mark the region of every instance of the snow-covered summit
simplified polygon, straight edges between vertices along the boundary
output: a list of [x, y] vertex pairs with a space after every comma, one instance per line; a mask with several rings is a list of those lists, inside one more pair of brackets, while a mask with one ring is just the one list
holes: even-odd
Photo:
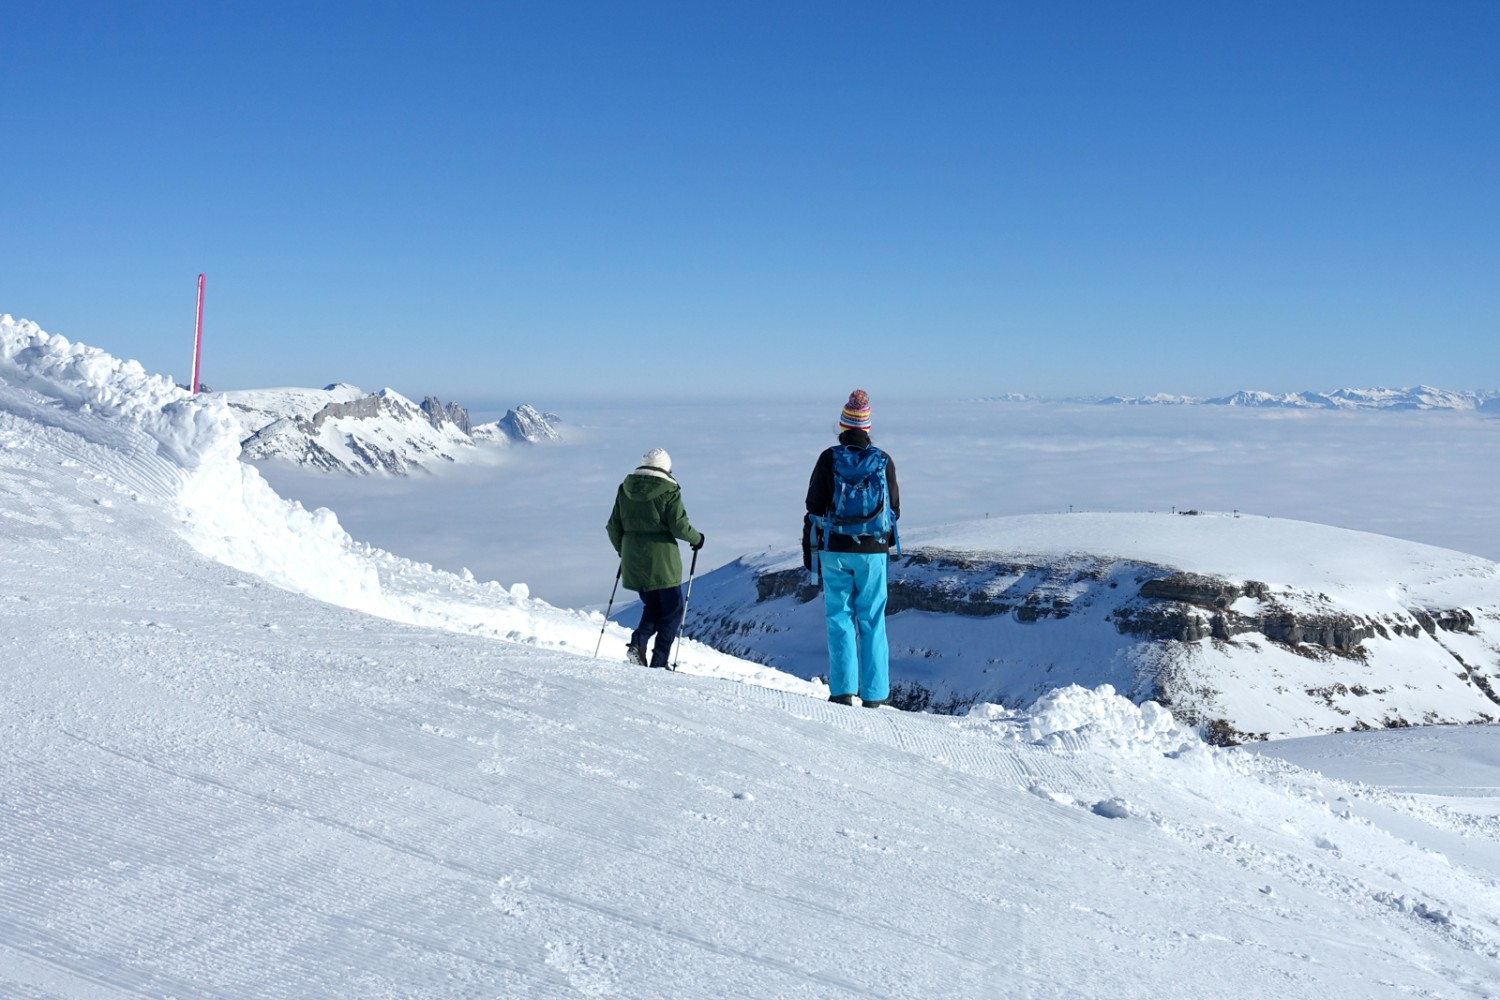
[[1142, 397], [1138, 397], [1115, 395], [1104, 397], [1093, 401], [1103, 405], [1155, 405], [1172, 406], [1197, 404], [1205, 401], [1197, 397], [1166, 393], [1157, 393]]
[[561, 440], [561, 436], [555, 426], [559, 418], [554, 414], [544, 414], [526, 403], [510, 410], [500, 420], [474, 427], [473, 435], [476, 440], [517, 441], [536, 444]]
[[215, 394], [227, 401], [241, 427], [243, 455], [249, 460], [278, 460], [325, 470], [359, 474], [377, 472], [397, 475], [480, 458], [488, 446], [555, 441], [560, 436], [548, 418], [526, 404], [512, 410], [499, 421], [473, 426], [466, 409], [453, 401], [445, 405], [432, 396], [417, 404], [390, 387], [369, 395], [356, 386], [340, 383], [322, 389], [290, 388], [227, 391]]
[[365, 397], [367, 393], [359, 387], [345, 383], [335, 383], [320, 389], [301, 387], [290, 387], [221, 391], [212, 394], [229, 403], [246, 436], [276, 419], [287, 418], [311, 419], [314, 415], [331, 404], [352, 402]]

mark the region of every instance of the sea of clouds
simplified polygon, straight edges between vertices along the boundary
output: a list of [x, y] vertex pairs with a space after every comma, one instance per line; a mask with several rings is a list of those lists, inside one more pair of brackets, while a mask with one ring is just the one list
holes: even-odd
[[[885, 401], [873, 385], [875, 440], [895, 458], [902, 495], [902, 524], [908, 528], [1014, 514], [1078, 511], [1222, 510], [1304, 520], [1401, 537], [1500, 560], [1500, 507], [1492, 502], [1500, 482], [1500, 420], [1473, 412], [1312, 412], [1193, 406], [1128, 406], [1049, 402]], [[820, 450], [832, 443], [844, 392], [805, 401], [723, 400], [700, 403], [536, 401], [562, 417], [562, 444], [512, 448], [494, 465], [464, 467], [409, 479], [348, 478], [270, 465], [262, 470], [281, 495], [333, 509], [352, 535], [401, 555], [510, 585], [524, 581], [535, 595], [559, 607], [603, 606], [609, 595], [616, 563], [603, 529], [618, 484], [651, 446], [670, 451], [691, 519], [709, 538], [697, 568], [700, 573], [745, 554], [796, 545], [808, 476]]]

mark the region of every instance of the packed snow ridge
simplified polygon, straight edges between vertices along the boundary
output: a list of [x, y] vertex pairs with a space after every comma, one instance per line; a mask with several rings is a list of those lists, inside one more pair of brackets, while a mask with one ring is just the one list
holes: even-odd
[[389, 387], [371, 395], [348, 384], [334, 384], [320, 390], [297, 388], [228, 391], [214, 394], [226, 401], [241, 430], [243, 456], [249, 460], [276, 460], [333, 472], [356, 474], [384, 473], [400, 476], [446, 464], [483, 459], [491, 447], [516, 443], [533, 444], [558, 440], [557, 417], [524, 404], [511, 410], [498, 421], [473, 426], [468, 411], [454, 401], [445, 405], [430, 395], [418, 405]]

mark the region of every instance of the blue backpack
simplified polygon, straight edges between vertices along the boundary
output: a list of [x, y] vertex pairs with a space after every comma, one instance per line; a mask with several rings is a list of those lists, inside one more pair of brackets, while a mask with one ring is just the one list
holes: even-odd
[[841, 446], [833, 450], [834, 493], [829, 511], [823, 520], [825, 529], [823, 547], [827, 548], [827, 534], [831, 532], [857, 537], [879, 536], [894, 543], [899, 553], [899, 542], [895, 533], [895, 519], [890, 507], [886, 473], [887, 455], [873, 446], [858, 450]]

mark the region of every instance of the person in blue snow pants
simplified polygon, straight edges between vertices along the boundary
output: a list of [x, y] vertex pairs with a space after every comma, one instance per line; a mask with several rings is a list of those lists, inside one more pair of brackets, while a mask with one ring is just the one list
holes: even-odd
[[[869, 397], [863, 390], [854, 390], [840, 416], [838, 445], [822, 452], [811, 475], [806, 500], [803, 541], [805, 567], [819, 574], [822, 582], [830, 664], [829, 673], [830, 701], [851, 706], [857, 694], [863, 707], [876, 708], [890, 701], [889, 658], [885, 621], [889, 551], [894, 541], [894, 520], [900, 516], [900, 496], [893, 459], [872, 445]], [[890, 533], [853, 535], [827, 531], [825, 538], [816, 525], [832, 508], [835, 492], [835, 454], [840, 448], [863, 452], [870, 448], [884, 457], [887, 497], [893, 527]]]
[[876, 707], [889, 701], [888, 648], [885, 623], [888, 555], [827, 551], [819, 553], [829, 653], [829, 687], [831, 694], [856, 693], [865, 707]]

